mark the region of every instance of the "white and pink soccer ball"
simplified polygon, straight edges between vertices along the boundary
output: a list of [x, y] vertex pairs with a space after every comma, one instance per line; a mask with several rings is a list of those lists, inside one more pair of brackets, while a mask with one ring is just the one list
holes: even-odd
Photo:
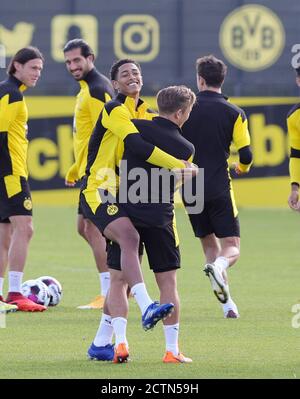
[[37, 281], [40, 281], [45, 284], [48, 288], [48, 289], [50, 296], [49, 306], [57, 306], [60, 302], [62, 298], [62, 287], [59, 281], [53, 277], [49, 276], [42, 276], [37, 279]]
[[48, 306], [50, 302], [50, 294], [47, 285], [42, 282], [43, 281], [35, 280], [31, 279], [24, 282], [21, 287], [21, 291], [24, 296], [36, 303], [41, 305]]

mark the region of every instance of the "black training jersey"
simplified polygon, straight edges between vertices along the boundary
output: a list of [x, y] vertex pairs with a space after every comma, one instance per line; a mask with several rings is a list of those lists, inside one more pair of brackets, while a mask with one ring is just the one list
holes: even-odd
[[[144, 226], [164, 226], [170, 223], [173, 219], [173, 199], [175, 188], [175, 181], [174, 177], [170, 179], [170, 175], [166, 169], [159, 168], [144, 161], [133, 152], [129, 147], [125, 145], [123, 159], [126, 163], [122, 162], [121, 167], [119, 199], [122, 205], [135, 225]], [[152, 121], [132, 119], [132, 121], [142, 136], [144, 140], [158, 147], [176, 158], [191, 161], [194, 154], [194, 146], [187, 140], [182, 135], [181, 129], [175, 124], [166, 118], [156, 117]], [[132, 194], [135, 195], [136, 183], [140, 183], [143, 178], [142, 188], [137, 194], [140, 202], [136, 203], [132, 203]], [[162, 171], [161, 177], [158, 177]]]
[[27, 152], [28, 148], [27, 129], [28, 113], [26, 104], [22, 92], [27, 88], [23, 83], [13, 76], [10, 76], [8, 79], [0, 83], [0, 177], [11, 175], [22, 176], [26, 178], [28, 177], [27, 163]]
[[249, 145], [250, 141], [246, 116], [243, 110], [227, 101], [226, 97], [221, 94], [211, 91], [205, 91], [197, 93], [197, 101], [193, 108], [189, 118], [183, 127], [183, 136], [195, 145], [195, 150], [194, 162], [200, 168], [204, 168], [204, 196], [205, 200], [216, 198], [225, 191], [230, 189], [230, 179], [228, 167], [228, 160], [230, 153], [230, 145], [233, 142], [238, 150]]

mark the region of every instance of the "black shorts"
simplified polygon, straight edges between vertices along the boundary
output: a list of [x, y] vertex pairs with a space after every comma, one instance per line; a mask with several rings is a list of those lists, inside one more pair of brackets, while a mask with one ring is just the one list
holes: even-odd
[[80, 193], [80, 208], [84, 217], [88, 219], [95, 224], [102, 234], [106, 227], [112, 222], [122, 217], [128, 217], [127, 213], [123, 209], [117, 202], [106, 202], [102, 203], [99, 195], [97, 190], [93, 191], [85, 191]]
[[196, 237], [204, 238], [206, 236], [214, 233], [218, 238], [233, 237], [240, 237], [240, 232], [239, 221], [237, 215], [238, 213], [235, 204], [233, 192], [229, 191], [216, 198], [208, 201], [205, 201], [203, 211], [199, 214], [188, 214]]
[[29, 185], [25, 177], [10, 175], [0, 178], [0, 223], [9, 223], [9, 217], [14, 216], [21, 215], [28, 216], [32, 216], [32, 203]]
[[81, 205], [80, 199], [79, 198], [78, 207], [77, 214], [80, 215], [82, 215], [84, 217]]
[[[164, 227], [157, 228], [155, 227], [137, 227], [135, 226], [140, 236], [140, 242], [144, 244], [146, 251], [150, 268], [155, 273], [171, 271], [180, 268], [180, 254], [178, 237], [176, 227], [171, 223]], [[121, 270], [120, 261], [120, 248], [118, 244], [111, 242], [107, 249], [107, 263], [110, 269]]]
[[[108, 253], [110, 248], [114, 243], [114, 242], [106, 238], [106, 252]], [[141, 243], [140, 241], [139, 246], [138, 252], [139, 256], [143, 256], [144, 252], [144, 246], [142, 242]], [[118, 264], [120, 264], [120, 258], [118, 258]], [[112, 263], [114, 263], [113, 260]], [[120, 251], [119, 254], [120, 256]]]
[[[80, 201], [80, 195], [79, 193], [78, 203], [78, 207], [77, 211], [78, 215], [82, 215], [85, 218], [83, 214], [83, 213]], [[84, 181], [85, 183], [85, 176], [83, 176], [77, 183], [79, 184], [80, 192], [81, 193], [82, 189], [81, 191]]]

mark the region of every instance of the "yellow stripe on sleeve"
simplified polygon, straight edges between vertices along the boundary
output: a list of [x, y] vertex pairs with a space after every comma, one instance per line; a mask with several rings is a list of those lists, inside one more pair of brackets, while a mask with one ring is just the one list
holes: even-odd
[[300, 158], [297, 158], [291, 157], [289, 163], [290, 180], [291, 184], [293, 182], [300, 184]]
[[181, 161], [159, 149], [158, 147], [155, 147], [152, 153], [148, 159], [146, 161], [154, 165], [168, 169], [178, 168], [180, 169], [185, 168], [185, 164]]
[[290, 146], [291, 147], [297, 150], [300, 150], [300, 109], [298, 109], [290, 115], [287, 119], [288, 134]]
[[248, 122], [245, 118], [243, 122], [242, 116], [240, 113], [234, 125], [233, 134], [233, 141], [236, 148], [238, 150], [246, 146], [250, 145], [250, 135], [248, 129]]
[[245, 173], [249, 172], [250, 168], [252, 164], [253, 163], [247, 164], [243, 164], [239, 162], [238, 166], [241, 171]]
[[20, 101], [12, 102], [14, 103], [9, 104], [9, 94], [7, 94], [0, 99], [0, 132], [7, 132], [12, 121], [15, 120], [16, 116], [20, 103]]
[[8, 198], [10, 198], [15, 195], [21, 192], [22, 190], [20, 178], [20, 176], [8, 175], [4, 177], [4, 180]]
[[101, 121], [103, 126], [117, 136], [123, 141], [129, 134], [135, 133], [139, 133], [135, 125], [131, 122], [131, 118], [130, 114], [128, 110], [124, 105], [119, 105], [121, 106], [116, 106], [108, 115], [106, 108], [104, 107], [102, 115], [102, 119]]
[[89, 105], [91, 117], [92, 124], [93, 128], [94, 128], [101, 112], [104, 106], [104, 102], [101, 101], [101, 100], [91, 97], [89, 99]]

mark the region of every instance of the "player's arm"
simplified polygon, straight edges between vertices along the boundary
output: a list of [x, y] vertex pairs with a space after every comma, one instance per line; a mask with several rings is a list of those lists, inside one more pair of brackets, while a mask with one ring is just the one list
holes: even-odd
[[300, 211], [299, 195], [300, 175], [300, 109], [298, 109], [288, 117], [287, 121], [289, 142], [290, 144], [290, 151], [289, 170], [291, 186], [291, 191], [288, 199], [288, 203], [291, 209]]
[[76, 183], [76, 182], [79, 178], [77, 163], [75, 162], [74, 162], [67, 172], [65, 179], [65, 185], [69, 187], [74, 187]]
[[123, 140], [125, 145], [140, 158], [145, 161], [157, 166], [169, 169], [178, 168], [185, 168], [185, 163], [161, 150], [157, 147], [143, 139], [135, 125], [130, 121], [131, 117], [126, 107], [122, 105], [116, 105], [112, 102], [104, 107], [102, 114], [102, 125]]
[[239, 154], [239, 162], [234, 165], [236, 174], [241, 174], [248, 173], [252, 164], [252, 154], [250, 144], [250, 136], [248, 128], [248, 122], [245, 114], [242, 111], [238, 116], [235, 122], [233, 132], [233, 142]]
[[112, 97], [111, 98], [111, 93], [97, 89], [99, 90], [94, 90], [91, 92], [91, 96], [89, 100], [89, 106], [90, 114], [93, 126], [94, 127], [95, 126], [101, 112], [106, 102], [110, 101]]
[[20, 105], [23, 99], [22, 94], [16, 91], [5, 95], [0, 99], [0, 133], [8, 133], [10, 125], [15, 119], [17, 114], [19, 110]]
[[[95, 126], [101, 112], [103, 108], [105, 103], [111, 100], [111, 93], [108, 93], [100, 88], [96, 88], [91, 91], [91, 95], [88, 102], [89, 106], [90, 117], [92, 122], [93, 127]], [[66, 175], [65, 180], [65, 185], [69, 187], [74, 187], [78, 178], [79, 180], [78, 162], [75, 160], [74, 164], [70, 167]]]
[[290, 146], [290, 160], [289, 165], [290, 179], [291, 183], [295, 183], [299, 185], [300, 183], [300, 109], [297, 109], [294, 113], [289, 116], [287, 121], [288, 129], [288, 134]]

